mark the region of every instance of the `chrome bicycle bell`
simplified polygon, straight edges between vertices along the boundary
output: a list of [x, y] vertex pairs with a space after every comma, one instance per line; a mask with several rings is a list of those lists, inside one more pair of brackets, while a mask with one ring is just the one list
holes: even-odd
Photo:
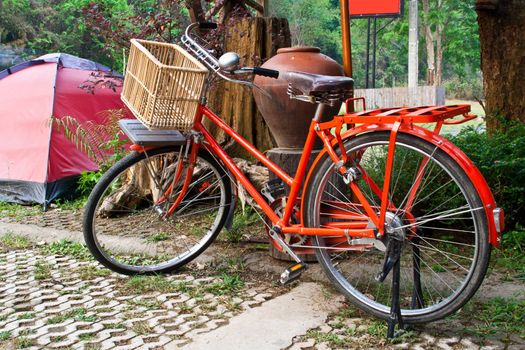
[[218, 61], [219, 65], [221, 69], [230, 72], [236, 70], [239, 66], [240, 58], [238, 54], [234, 52], [227, 52], [220, 57]]

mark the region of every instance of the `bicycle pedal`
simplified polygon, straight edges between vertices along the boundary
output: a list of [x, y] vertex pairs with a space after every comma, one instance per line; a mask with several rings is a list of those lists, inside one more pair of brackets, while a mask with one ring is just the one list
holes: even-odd
[[268, 181], [263, 187], [261, 191], [261, 192], [267, 199], [269, 203], [273, 202], [278, 198], [285, 195], [286, 194], [283, 182], [279, 179], [275, 179]]
[[308, 269], [308, 265], [304, 262], [300, 262], [300, 263], [295, 264], [288, 268], [281, 274], [280, 279], [280, 283], [284, 285], [285, 284], [289, 283], [299, 278], [303, 272], [307, 270]]

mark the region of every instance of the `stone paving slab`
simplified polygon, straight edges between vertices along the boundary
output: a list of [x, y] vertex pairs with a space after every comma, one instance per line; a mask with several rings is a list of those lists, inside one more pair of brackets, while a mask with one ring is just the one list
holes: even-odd
[[[185, 350], [204, 350], [208, 349], [221, 350], [231, 350], [233, 345], [236, 349], [258, 349], [263, 350], [280, 349], [291, 345], [294, 335], [304, 333], [309, 329], [323, 325], [329, 314], [335, 312], [342, 307], [344, 298], [333, 294], [318, 283], [302, 283], [291, 291], [274, 299], [264, 303], [260, 307], [248, 310], [230, 320], [228, 325], [203, 335], [194, 337], [192, 342], [180, 349]], [[164, 349], [173, 350], [179, 348], [168, 344]]]

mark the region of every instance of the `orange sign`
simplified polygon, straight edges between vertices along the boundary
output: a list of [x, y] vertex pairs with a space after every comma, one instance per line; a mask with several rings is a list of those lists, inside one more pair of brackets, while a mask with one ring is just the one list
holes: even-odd
[[398, 16], [402, 15], [403, 9], [403, 1], [399, 0], [349, 0], [350, 13], [350, 17], [389, 17]]

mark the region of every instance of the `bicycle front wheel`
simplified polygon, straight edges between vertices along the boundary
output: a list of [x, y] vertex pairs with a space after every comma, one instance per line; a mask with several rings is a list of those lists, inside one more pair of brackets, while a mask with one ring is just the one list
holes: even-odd
[[182, 199], [173, 211], [172, 216], [167, 214], [179, 196], [185, 179], [188, 164], [180, 158], [180, 148], [168, 147], [140, 153], [133, 152], [114, 165], [100, 180], [90, 195], [85, 210], [83, 227], [85, 240], [94, 257], [105, 266], [117, 272], [125, 274], [148, 274], [169, 272], [184, 265], [202, 253], [216, 237], [224, 225], [233, 202], [231, 183], [223, 167], [206, 151], [201, 148], [196, 162], [190, 184]]
[[[395, 234], [402, 237], [403, 245], [401, 256], [400, 303], [404, 320], [409, 323], [423, 323], [440, 319], [456, 311], [469, 300], [481, 284], [487, 269], [490, 253], [488, 238], [487, 220], [483, 206], [475, 187], [463, 170], [451, 157], [434, 145], [408, 134], [399, 134], [396, 141], [389, 193], [389, 203], [385, 222]], [[391, 302], [392, 271], [384, 282], [377, 282], [374, 277], [382, 270], [385, 253], [370, 245], [362, 244], [358, 247], [352, 247], [352, 237], [333, 243], [321, 237], [313, 237], [317, 258], [330, 279], [356, 306], [369, 313], [384, 319], [388, 319]], [[307, 188], [304, 207], [306, 211], [305, 222], [309, 227], [344, 227], [346, 221], [350, 229], [353, 220], [371, 222], [362, 206], [335, 168], [331, 159], [327, 155], [316, 167], [314, 175]], [[355, 167], [361, 170], [362, 176], [356, 183], [379, 217], [390, 133], [386, 132], [373, 132], [353, 138], [345, 143], [346, 152], [353, 159]], [[386, 245], [389, 233], [383, 238]]]

